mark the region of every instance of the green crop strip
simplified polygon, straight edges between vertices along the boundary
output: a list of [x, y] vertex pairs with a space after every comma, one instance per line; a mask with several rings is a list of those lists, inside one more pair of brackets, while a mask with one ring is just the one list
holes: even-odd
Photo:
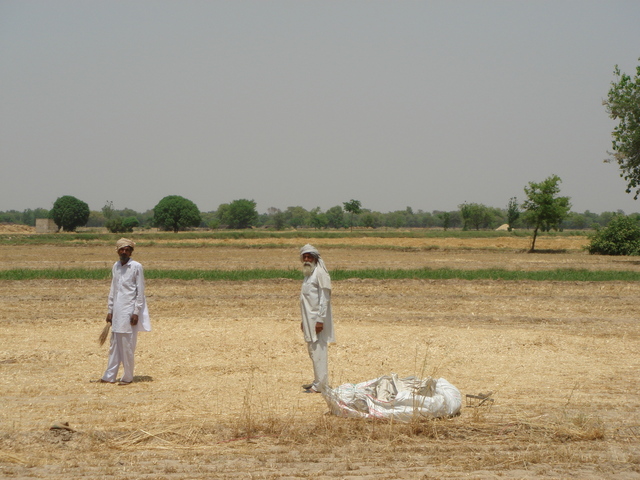
[[[571, 281], [575, 282], [590, 281], [594, 282], [617, 281], [640, 281], [640, 272], [626, 271], [599, 271], [568, 269], [561, 269], [537, 271], [517, 271], [498, 269], [463, 270], [455, 269], [425, 269], [374, 269], [352, 270], [333, 270], [330, 275], [334, 281], [350, 279], [367, 279], [388, 280], [411, 279], [437, 280], [454, 279], [472, 280], [543, 281]], [[275, 279], [279, 278], [300, 280], [302, 276], [298, 269], [258, 269], [236, 270], [168, 270], [150, 269], [145, 271], [145, 278], [150, 279], [224, 281], [242, 281]], [[14, 269], [10, 270], [0, 270], [0, 280], [69, 279], [106, 280], [110, 278], [110, 270], [102, 269]]]

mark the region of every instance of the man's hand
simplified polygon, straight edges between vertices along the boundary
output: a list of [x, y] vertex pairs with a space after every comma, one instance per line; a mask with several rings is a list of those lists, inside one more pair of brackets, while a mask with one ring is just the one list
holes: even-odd
[[138, 321], [138, 315], [134, 314], [133, 313], [130, 320], [130, 324], [134, 326], [137, 325]]
[[107, 323], [111, 323], [112, 321], [112, 315], [110, 312], [106, 317], [106, 321]]
[[323, 322], [316, 322], [315, 326], [315, 330], [316, 334], [318, 334], [323, 331], [324, 326]]

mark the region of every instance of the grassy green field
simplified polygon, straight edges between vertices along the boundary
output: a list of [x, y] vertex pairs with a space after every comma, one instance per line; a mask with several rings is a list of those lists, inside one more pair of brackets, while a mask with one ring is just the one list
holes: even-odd
[[[464, 270], [453, 269], [382, 269], [336, 270], [329, 271], [333, 280], [360, 279], [395, 280], [402, 279], [425, 279], [436, 280], [452, 279], [475, 280], [513, 280], [593, 282], [610, 281], [640, 281], [640, 273], [629, 271], [598, 271], [567, 269], [560, 269], [545, 271], [517, 271], [498, 269]], [[224, 281], [245, 281], [283, 278], [288, 279], [300, 279], [299, 269], [257, 269], [235, 270], [166, 270], [150, 269], [145, 271], [145, 277], [149, 279]], [[77, 268], [79, 269], [17, 269], [0, 271], [0, 280], [69, 279], [101, 280], [110, 278], [111, 270]]]

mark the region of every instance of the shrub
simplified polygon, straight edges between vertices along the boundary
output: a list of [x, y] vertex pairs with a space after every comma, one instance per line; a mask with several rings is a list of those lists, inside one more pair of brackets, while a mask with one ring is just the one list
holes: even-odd
[[587, 248], [589, 254], [616, 255], [640, 255], [640, 227], [637, 221], [629, 217], [623, 215], [619, 215], [614, 217], [606, 227], [599, 230], [594, 234], [590, 236], [590, 243]]

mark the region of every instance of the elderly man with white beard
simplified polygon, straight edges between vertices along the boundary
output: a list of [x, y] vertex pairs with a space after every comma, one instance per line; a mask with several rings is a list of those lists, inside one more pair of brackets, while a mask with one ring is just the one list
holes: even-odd
[[306, 393], [319, 393], [329, 386], [328, 371], [328, 343], [335, 342], [331, 308], [331, 280], [327, 269], [317, 249], [308, 244], [300, 249], [300, 257], [303, 264], [303, 270], [304, 278], [301, 291], [300, 304], [302, 320], [301, 326], [308, 348], [308, 352], [313, 364], [314, 378], [312, 383], [301, 385]]

